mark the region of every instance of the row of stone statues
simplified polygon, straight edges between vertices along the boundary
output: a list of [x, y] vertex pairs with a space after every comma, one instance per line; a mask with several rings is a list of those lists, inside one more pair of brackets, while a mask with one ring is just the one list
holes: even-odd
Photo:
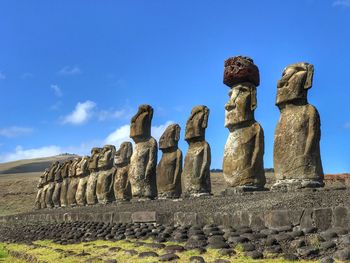
[[[141, 105], [131, 121], [130, 136], [135, 143], [134, 151], [130, 142], [124, 142], [117, 152], [113, 145], [107, 145], [102, 148], [92, 148], [91, 157], [87, 156], [67, 161], [61, 164], [56, 162], [44, 172], [39, 182], [36, 208], [82, 205], [104, 204], [114, 200], [166, 198], [177, 198], [181, 196], [194, 196], [209, 195], [211, 191], [210, 171], [211, 155], [210, 145], [205, 141], [205, 132], [208, 123], [209, 109], [202, 105], [194, 107], [186, 124], [185, 139], [189, 145], [182, 167], [182, 153], [178, 146], [180, 135], [180, 127], [177, 123], [168, 126], [159, 141], [159, 148], [162, 152], [162, 158], [157, 166], [158, 143], [151, 135], [151, 124], [153, 116], [153, 108], [148, 105]], [[319, 149], [320, 133], [320, 120], [317, 110], [307, 102], [307, 90], [312, 87], [313, 65], [306, 63], [298, 63], [287, 66], [278, 82], [276, 103], [281, 113], [275, 132], [274, 155], [274, 167], [277, 180], [273, 188], [323, 187], [323, 173]], [[224, 61], [224, 84], [230, 87], [229, 100], [225, 106], [225, 126], [230, 132], [224, 149], [223, 174], [228, 187], [246, 191], [263, 190], [266, 182], [263, 163], [264, 147], [264, 134], [261, 125], [255, 120], [254, 112], [257, 107], [256, 91], [260, 83], [259, 69], [249, 57], [237, 56]]]

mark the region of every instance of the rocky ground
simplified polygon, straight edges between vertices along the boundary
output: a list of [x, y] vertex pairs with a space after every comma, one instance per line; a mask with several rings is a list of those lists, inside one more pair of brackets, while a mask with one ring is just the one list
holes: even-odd
[[[144, 257], [152, 257], [156, 261], [167, 261], [178, 260], [183, 252], [192, 250], [198, 252], [197, 256], [190, 257], [189, 262], [205, 262], [205, 254], [208, 249], [217, 250], [218, 254], [225, 257], [211, 262], [234, 262], [235, 256], [239, 254], [251, 259], [264, 259], [283, 258], [287, 260], [321, 260], [321, 262], [333, 262], [337, 260], [341, 262], [350, 261], [350, 235], [348, 230], [344, 228], [335, 228], [322, 232], [313, 227], [303, 229], [288, 227], [282, 227], [275, 229], [252, 229], [246, 226], [242, 226], [237, 228], [212, 225], [169, 226], [143, 223], [115, 224], [84, 222], [65, 223], [42, 225], [1, 225], [0, 230], [0, 242], [33, 244], [36, 240], [53, 240], [54, 244], [64, 245], [76, 244], [98, 240], [106, 240], [114, 242], [123, 241], [128, 242], [134, 246], [147, 248], [147, 252], [123, 251], [133, 256]], [[170, 246], [167, 242], [175, 242]], [[163, 254], [159, 254], [161, 249]]]

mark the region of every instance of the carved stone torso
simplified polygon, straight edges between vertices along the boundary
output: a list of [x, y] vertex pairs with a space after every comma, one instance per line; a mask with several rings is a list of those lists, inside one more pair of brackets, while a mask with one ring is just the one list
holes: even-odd
[[281, 110], [280, 118], [275, 131], [274, 156], [274, 166], [276, 179], [280, 180], [287, 179], [309, 179], [318, 181], [323, 177], [323, 173], [320, 155], [319, 140], [320, 142], [320, 120], [319, 115], [315, 107], [309, 104], [304, 105], [297, 105], [285, 108]]
[[135, 149], [131, 157], [129, 174], [130, 176], [130, 181], [132, 188], [132, 195], [142, 197], [152, 197], [156, 196], [156, 174], [157, 152], [157, 141], [152, 137], [147, 140], [139, 142], [135, 144]]
[[164, 152], [160, 161], [157, 167], [157, 181], [158, 195], [161, 196], [164, 192], [165, 196], [167, 192], [174, 192], [173, 194], [178, 197], [181, 193], [181, 183], [182, 161], [182, 154], [181, 150], [177, 149], [170, 152]]
[[192, 194], [199, 193], [211, 193], [210, 172], [211, 153], [209, 144], [205, 141], [201, 141], [194, 143], [190, 143], [185, 159], [184, 164], [183, 176], [182, 179], [186, 193]]
[[255, 185], [253, 186], [263, 186], [265, 183], [265, 179], [263, 163], [263, 155], [264, 149], [263, 136], [263, 131], [259, 123], [255, 122], [252, 125], [236, 129], [229, 134], [225, 147], [223, 163], [223, 173], [226, 181], [230, 187]]

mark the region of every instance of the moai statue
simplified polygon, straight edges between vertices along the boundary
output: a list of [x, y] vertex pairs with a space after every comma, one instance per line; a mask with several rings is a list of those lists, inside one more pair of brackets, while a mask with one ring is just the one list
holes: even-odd
[[115, 172], [114, 162], [114, 158], [116, 150], [114, 145], [105, 145], [102, 150], [98, 162], [98, 166], [99, 172], [96, 185], [96, 191], [97, 199], [99, 204], [106, 204], [112, 202], [114, 198], [113, 185], [113, 176]]
[[57, 171], [59, 168], [59, 162], [57, 161], [55, 161], [52, 165], [49, 172], [47, 179], [48, 187], [47, 187], [45, 199], [47, 209], [48, 208], [53, 208], [54, 206], [54, 204], [52, 198], [54, 190], [55, 185], [54, 178], [55, 180], [55, 175]]
[[47, 207], [46, 204], [46, 195], [49, 185], [47, 179], [48, 181], [48, 177], [50, 170], [48, 167], [43, 174], [43, 178], [42, 183], [43, 187], [42, 188], [42, 192], [40, 198], [40, 208], [42, 209]]
[[119, 150], [115, 153], [115, 159], [116, 171], [114, 177], [114, 194], [116, 201], [125, 201], [131, 199], [131, 187], [129, 177], [130, 159], [132, 155], [132, 146], [131, 142], [123, 142], [120, 146]]
[[81, 158], [75, 158], [71, 164], [69, 170], [69, 175], [68, 173], [69, 181], [67, 193], [67, 205], [70, 206], [76, 206], [76, 194], [79, 181], [79, 179], [77, 175], [77, 169], [78, 164], [81, 160]]
[[297, 63], [288, 66], [284, 69], [282, 77], [278, 82], [277, 87], [277, 95], [276, 104], [280, 111], [280, 117], [275, 131], [274, 152], [274, 166], [276, 182], [273, 188], [280, 188], [295, 189], [307, 187], [320, 187], [324, 186], [323, 179], [323, 171], [320, 154], [320, 146], [319, 144], [321, 135], [319, 114], [315, 107], [309, 104], [307, 100], [307, 92], [312, 86], [314, 67], [308, 63]]
[[88, 168], [90, 157], [85, 155], [77, 165], [77, 175], [79, 178], [79, 180], [76, 195], [76, 201], [79, 206], [85, 206], [86, 204], [86, 189], [88, 180], [89, 170]]
[[88, 179], [86, 191], [86, 201], [88, 205], [93, 205], [97, 203], [96, 188], [97, 180], [99, 171], [98, 167], [98, 163], [100, 155], [100, 153], [102, 150], [102, 148], [93, 147], [91, 151], [91, 156], [89, 160], [88, 168], [90, 173], [88, 177]]
[[135, 148], [130, 161], [129, 179], [131, 184], [132, 196], [141, 199], [152, 199], [157, 196], [156, 179], [157, 151], [157, 142], [151, 135], [151, 123], [153, 115], [153, 108], [149, 105], [140, 105], [137, 113], [133, 117], [131, 121], [130, 132], [130, 136], [135, 143]]
[[56, 208], [60, 207], [60, 196], [62, 184], [62, 180], [61, 171], [63, 167], [62, 163], [61, 165], [60, 163], [58, 167], [56, 170], [54, 180], [55, 184], [54, 185], [54, 189], [52, 197], [52, 200], [55, 208]]
[[180, 126], [177, 124], [170, 124], [166, 129], [162, 135], [159, 141], [159, 148], [162, 152], [162, 157], [157, 167], [157, 182], [158, 198], [179, 198], [181, 194], [181, 184], [182, 162], [182, 152], [178, 147], [178, 143], [180, 136]]
[[189, 146], [185, 158], [181, 181], [183, 186], [182, 188], [185, 196], [189, 195], [195, 197], [206, 195], [210, 195], [211, 191], [210, 171], [211, 157], [211, 152], [209, 144], [205, 140], [205, 130], [207, 127], [209, 115], [209, 110], [205, 105], [200, 105], [193, 108], [190, 116], [186, 124], [185, 140], [188, 142]]
[[48, 172], [47, 168], [42, 175], [40, 177], [39, 181], [37, 185], [37, 189], [38, 189], [36, 197], [35, 202], [34, 208], [36, 209], [40, 209], [42, 208], [41, 204], [43, 189], [44, 184], [45, 180], [46, 175], [47, 177]]
[[72, 163], [72, 160], [67, 160], [63, 165], [61, 169], [61, 174], [62, 180], [60, 196], [60, 203], [61, 207], [64, 207], [68, 206], [67, 196], [69, 183], [69, 170]]
[[263, 162], [264, 148], [264, 135], [263, 130], [259, 123], [255, 120], [254, 113], [257, 106], [256, 88], [259, 84], [259, 70], [251, 58], [238, 56], [226, 59], [224, 67], [224, 84], [230, 88], [229, 94], [229, 100], [225, 106], [225, 126], [230, 131], [225, 145], [223, 163], [223, 175], [229, 189], [233, 188], [234, 190], [245, 191], [263, 190], [266, 181]]

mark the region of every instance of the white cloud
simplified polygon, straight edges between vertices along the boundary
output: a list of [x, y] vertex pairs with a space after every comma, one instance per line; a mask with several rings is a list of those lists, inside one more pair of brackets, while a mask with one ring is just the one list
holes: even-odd
[[[123, 125], [115, 130], [115, 131], [108, 135], [104, 142], [106, 144], [111, 144], [115, 145], [117, 149], [118, 149], [121, 143], [125, 141], [131, 141], [133, 140], [129, 137], [130, 129], [130, 125]], [[175, 122], [172, 121], [167, 121], [166, 123], [158, 126], [153, 126], [151, 127], [151, 131], [152, 137], [153, 137], [158, 141], [168, 125], [169, 125]]]
[[34, 76], [33, 74], [29, 72], [26, 72], [22, 74], [21, 77], [22, 79], [26, 79], [31, 78]]
[[132, 117], [132, 113], [130, 108], [124, 108], [126, 109], [116, 110], [101, 110], [97, 112], [97, 116], [99, 121], [103, 121], [111, 119], [120, 119], [124, 118], [129, 119]]
[[90, 119], [93, 113], [93, 109], [96, 107], [96, 103], [88, 100], [82, 103], [78, 102], [73, 112], [72, 112], [68, 115], [64, 117], [62, 122], [63, 124], [67, 124], [80, 125], [84, 123], [89, 119]]
[[337, 6], [350, 7], [350, 0], [337, 0], [333, 2], [333, 6]]
[[77, 75], [82, 73], [82, 70], [77, 66], [66, 66], [64, 67], [60, 70], [58, 72], [59, 75]]
[[2, 136], [10, 138], [17, 137], [22, 135], [26, 135], [32, 133], [33, 131], [33, 129], [31, 128], [25, 127], [11, 126], [13, 127], [9, 127], [0, 129], [0, 136]]
[[6, 75], [0, 71], [0, 80], [2, 80], [6, 79]]
[[23, 146], [17, 146], [15, 150], [12, 152], [1, 155], [0, 156], [0, 162], [8, 162], [17, 160], [28, 159], [44, 157], [53, 156], [60, 154], [62, 151], [60, 147], [56, 146], [46, 146], [39, 148], [28, 149], [26, 150], [21, 147]]
[[53, 91], [56, 97], [62, 97], [63, 95], [63, 93], [61, 89], [58, 85], [54, 84], [53, 83], [50, 87]]

